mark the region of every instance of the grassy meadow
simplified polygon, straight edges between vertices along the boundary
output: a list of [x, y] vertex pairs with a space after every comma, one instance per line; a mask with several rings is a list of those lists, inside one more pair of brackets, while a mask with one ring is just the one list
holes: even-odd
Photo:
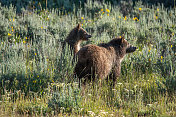
[[[106, 117], [151, 116], [157, 117], [164, 116], [176, 116], [176, 9], [172, 8], [166, 8], [162, 5], [156, 5], [150, 6], [137, 1], [135, 5], [124, 2], [120, 5], [113, 6], [112, 4], [108, 3], [93, 2], [90, 0], [83, 6], [74, 6], [71, 12], [64, 9], [26, 9], [22, 8], [21, 12], [17, 14], [15, 6], [8, 6], [10, 7], [0, 5], [0, 116], [89, 116], [91, 117], [96, 116]], [[82, 46], [89, 44], [98, 44], [103, 42], [107, 42], [113, 38], [124, 34], [129, 43], [138, 47], [137, 51], [126, 56], [122, 63], [121, 75], [117, 80], [115, 87], [110, 87], [109, 83], [105, 81], [98, 81], [101, 83], [90, 83], [84, 88], [78, 86], [78, 80], [74, 75], [74, 67], [76, 62], [73, 62], [73, 57], [68, 47], [62, 50], [61, 46], [61, 42], [65, 39], [68, 34], [78, 23], [81, 23], [83, 28], [92, 35], [90, 41], [82, 43]]]

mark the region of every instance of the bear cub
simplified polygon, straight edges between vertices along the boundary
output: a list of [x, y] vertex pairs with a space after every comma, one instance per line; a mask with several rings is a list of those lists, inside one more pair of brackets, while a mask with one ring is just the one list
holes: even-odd
[[116, 78], [120, 76], [121, 67], [121, 63], [123, 59], [127, 53], [131, 53], [135, 51], [136, 49], [137, 48], [133, 46], [128, 43], [126, 39], [124, 39], [124, 35], [123, 37], [120, 37], [112, 39], [111, 41], [107, 43], [103, 43], [97, 46], [98, 45], [87, 45], [83, 47], [78, 51], [77, 55], [78, 57], [78, 61], [75, 67], [75, 72], [77, 76], [80, 80], [85, 77], [85, 81], [90, 80], [95, 80], [95, 78], [99, 78], [104, 79], [108, 77], [111, 73], [112, 78], [110, 77], [113, 81], [114, 83], [116, 80]]
[[70, 47], [70, 48], [74, 53], [75, 54], [79, 51], [81, 47], [80, 46], [81, 42], [84, 41], [88, 41], [89, 39], [90, 37], [91, 39], [91, 35], [86, 32], [81, 26], [81, 24], [79, 24], [73, 29], [72, 29], [67, 37], [64, 41], [62, 45], [62, 48], [64, 48], [66, 44], [67, 43]]

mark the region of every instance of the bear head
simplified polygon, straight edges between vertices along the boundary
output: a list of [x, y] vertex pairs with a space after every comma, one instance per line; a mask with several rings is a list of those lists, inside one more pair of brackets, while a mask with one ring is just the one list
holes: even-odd
[[115, 47], [116, 47], [116, 51], [121, 51], [122, 52], [123, 50], [123, 54], [127, 53], [131, 53], [135, 51], [136, 51], [137, 47], [133, 46], [130, 44], [128, 42], [124, 37], [124, 36], [120, 37], [114, 39], [110, 41], [110, 44]]

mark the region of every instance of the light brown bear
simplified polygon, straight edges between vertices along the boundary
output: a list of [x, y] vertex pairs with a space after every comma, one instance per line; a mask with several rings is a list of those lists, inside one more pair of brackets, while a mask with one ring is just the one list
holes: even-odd
[[80, 49], [81, 48], [80, 45], [82, 41], [88, 41], [89, 39], [90, 37], [91, 39], [91, 35], [86, 32], [81, 26], [81, 24], [78, 24], [75, 28], [71, 30], [71, 31], [65, 40], [64, 40], [62, 48], [64, 48], [66, 44], [67, 43], [70, 47], [71, 51], [72, 49], [75, 55]]
[[113, 80], [114, 83], [116, 80], [116, 78], [120, 76], [121, 68], [121, 63], [126, 54], [129, 53], [134, 52], [136, 49], [137, 48], [131, 45], [130, 45], [124, 37], [119, 37], [111, 40], [110, 42], [101, 44], [97, 46], [98, 45], [88, 45], [83, 47], [79, 50], [77, 54], [78, 58], [78, 61], [75, 68], [75, 72], [77, 76], [79, 79], [84, 78], [86, 79], [84, 80], [91, 80], [89, 79], [95, 80], [95, 78], [99, 78], [103, 79], [108, 77], [108, 75], [112, 74], [113, 77], [110, 78]]

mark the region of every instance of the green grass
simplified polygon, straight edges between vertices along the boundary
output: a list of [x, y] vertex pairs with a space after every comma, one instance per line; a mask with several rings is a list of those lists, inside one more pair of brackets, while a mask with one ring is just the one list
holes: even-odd
[[[72, 12], [60, 11], [55, 9], [51, 10], [44, 10], [38, 11], [36, 10], [30, 11], [23, 9], [22, 14], [17, 14], [14, 7], [4, 7], [0, 6], [0, 90], [0, 116], [88, 116], [164, 116], [176, 116], [176, 103], [175, 99], [176, 91], [176, 26], [176, 9], [166, 9], [161, 5], [150, 7], [139, 2], [135, 5], [126, 17], [121, 12], [121, 6], [113, 6], [109, 4], [102, 3], [102, 4], [95, 2], [93, 5], [90, 0], [84, 7], [74, 8]], [[92, 36], [91, 40], [82, 44], [97, 44], [102, 42], [106, 42], [115, 37], [124, 34], [126, 39], [132, 44], [138, 47], [137, 51], [131, 54], [127, 55], [122, 63], [121, 75], [117, 80], [115, 87], [111, 87], [107, 81], [100, 81], [93, 84], [91, 83], [84, 87], [78, 87], [78, 79], [74, 77], [73, 71], [76, 62], [72, 62], [73, 58], [70, 51], [67, 46], [63, 51], [60, 44], [66, 37], [71, 29], [73, 29], [79, 22], [83, 24], [82, 27], [88, 31]]]

